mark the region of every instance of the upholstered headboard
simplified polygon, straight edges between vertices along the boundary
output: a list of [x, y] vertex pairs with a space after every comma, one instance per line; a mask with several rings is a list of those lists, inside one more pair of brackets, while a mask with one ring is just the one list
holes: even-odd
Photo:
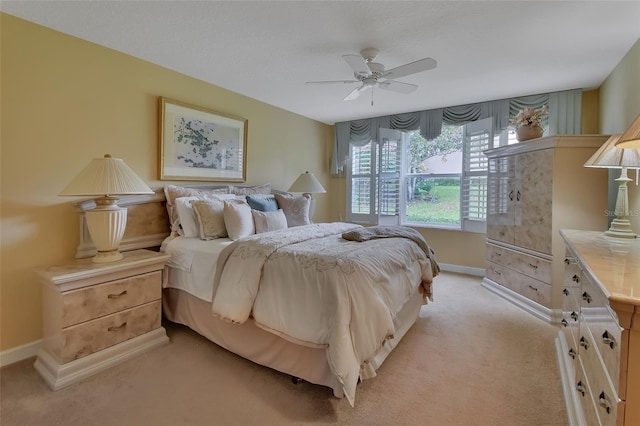
[[[126, 230], [120, 245], [120, 251], [127, 251], [145, 248], [157, 248], [170, 233], [171, 228], [166, 206], [164, 187], [154, 189], [154, 194], [145, 195], [125, 196], [119, 199], [118, 205], [128, 209]], [[80, 258], [92, 257], [97, 253], [89, 234], [85, 218], [85, 211], [95, 208], [95, 204], [91, 199], [74, 204], [79, 214], [80, 238], [75, 257]], [[181, 185], [189, 188], [206, 189], [219, 189], [228, 188], [230, 185]], [[286, 191], [272, 189], [272, 193], [288, 194]], [[249, 187], [249, 185], [233, 185], [237, 187]]]

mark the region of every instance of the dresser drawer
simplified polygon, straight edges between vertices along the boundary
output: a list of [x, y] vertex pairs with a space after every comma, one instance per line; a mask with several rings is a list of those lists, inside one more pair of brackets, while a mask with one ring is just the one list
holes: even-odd
[[161, 299], [161, 270], [149, 273], [143, 274], [98, 285], [83, 288], [63, 293], [62, 327], [67, 327], [107, 315], [152, 301]]
[[524, 253], [497, 246], [491, 244], [487, 244], [487, 260], [507, 267], [537, 280], [547, 283], [551, 283], [552, 279], [552, 267], [550, 261]]
[[75, 360], [145, 333], [160, 327], [161, 315], [161, 302], [157, 300], [146, 304], [67, 328], [62, 331], [63, 344], [62, 349], [62, 362], [66, 363]]
[[589, 381], [582, 363], [582, 359], [578, 359], [576, 373], [575, 390], [579, 395], [578, 399], [582, 408], [582, 412], [584, 416], [584, 424], [587, 426], [601, 426], [596, 409], [592, 392]]
[[551, 303], [551, 287], [549, 284], [542, 282], [504, 266], [491, 262], [487, 262], [487, 277], [501, 285], [508, 288], [521, 295], [546, 307], [550, 307]]
[[582, 308], [582, 319], [588, 328], [593, 342], [594, 349], [598, 351], [608, 375], [611, 379], [612, 383], [615, 388], [617, 393], [619, 394], [620, 361], [622, 340], [622, 330], [612, 316], [609, 310], [603, 307], [598, 308]]

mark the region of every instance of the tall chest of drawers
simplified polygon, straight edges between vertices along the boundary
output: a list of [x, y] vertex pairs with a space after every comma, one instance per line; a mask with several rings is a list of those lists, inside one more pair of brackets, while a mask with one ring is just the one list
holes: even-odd
[[640, 279], [640, 241], [619, 239], [604, 236], [603, 232], [564, 230], [560, 232], [567, 249], [565, 264], [565, 284], [563, 290], [563, 309], [562, 328], [556, 340], [556, 346], [570, 423], [577, 425], [640, 425]]
[[35, 269], [43, 285], [43, 342], [34, 366], [53, 391], [64, 387], [168, 341], [165, 330], [161, 325], [161, 299], [163, 271], [168, 255], [146, 250], [136, 250], [124, 253], [124, 259], [111, 263], [95, 264], [89, 259], [82, 259], [68, 264], [45, 267]]
[[589, 229], [605, 229], [606, 217], [602, 212], [607, 208], [606, 170], [590, 169], [583, 167], [584, 162], [606, 141], [607, 135], [573, 135], [569, 136], [553, 136], [484, 151], [488, 161], [488, 185], [486, 271], [483, 286], [514, 303], [527, 311], [548, 322], [557, 323], [561, 320], [562, 288], [564, 246], [559, 234], [560, 229], [573, 226]]

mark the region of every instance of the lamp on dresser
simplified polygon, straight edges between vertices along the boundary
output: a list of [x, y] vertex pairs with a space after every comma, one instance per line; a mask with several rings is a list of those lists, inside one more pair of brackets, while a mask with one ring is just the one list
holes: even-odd
[[59, 195], [64, 196], [95, 196], [95, 208], [86, 211], [86, 222], [89, 233], [97, 250], [96, 256], [91, 260], [95, 263], [106, 263], [120, 260], [124, 257], [119, 251], [119, 246], [125, 231], [127, 218], [127, 209], [117, 206], [118, 196], [125, 195], [152, 194], [153, 192], [142, 179], [138, 177], [132, 169], [126, 165], [122, 159], [114, 158], [107, 154], [102, 158], [95, 158], [79, 173]]
[[313, 174], [307, 171], [301, 174], [287, 191], [290, 192], [302, 193], [302, 195], [310, 199], [309, 219], [313, 217], [315, 206], [315, 199], [313, 199], [311, 194], [318, 193], [326, 193], [325, 189]]
[[616, 203], [614, 212], [616, 217], [612, 222], [609, 229], [604, 234], [608, 236], [622, 238], [636, 238], [636, 234], [633, 231], [629, 219], [628, 191], [627, 186], [628, 182], [632, 180], [627, 177], [627, 169], [631, 168], [640, 169], [640, 149], [631, 148], [627, 149], [620, 148], [619, 141], [623, 135], [619, 134], [615, 134], [610, 137], [593, 155], [584, 165], [586, 167], [591, 167], [621, 169], [620, 177], [614, 180], [618, 183], [618, 189]]
[[640, 148], [640, 116], [639, 114], [629, 127], [621, 136], [616, 145], [618, 149], [619, 148], [627, 149], [628, 148]]

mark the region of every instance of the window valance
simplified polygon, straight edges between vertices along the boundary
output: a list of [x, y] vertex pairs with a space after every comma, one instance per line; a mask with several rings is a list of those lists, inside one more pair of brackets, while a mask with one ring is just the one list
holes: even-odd
[[462, 124], [486, 118], [492, 117], [495, 131], [501, 131], [509, 127], [509, 119], [525, 107], [538, 108], [545, 104], [549, 105], [549, 134], [579, 134], [581, 127], [581, 89], [506, 99], [414, 112], [336, 123], [335, 128], [334, 154], [332, 161], [332, 174], [340, 174], [347, 159], [350, 143], [360, 146], [372, 140], [378, 140], [379, 128], [386, 128], [404, 130], [420, 130], [421, 135], [428, 140], [434, 139], [440, 135], [443, 123], [450, 125]]

